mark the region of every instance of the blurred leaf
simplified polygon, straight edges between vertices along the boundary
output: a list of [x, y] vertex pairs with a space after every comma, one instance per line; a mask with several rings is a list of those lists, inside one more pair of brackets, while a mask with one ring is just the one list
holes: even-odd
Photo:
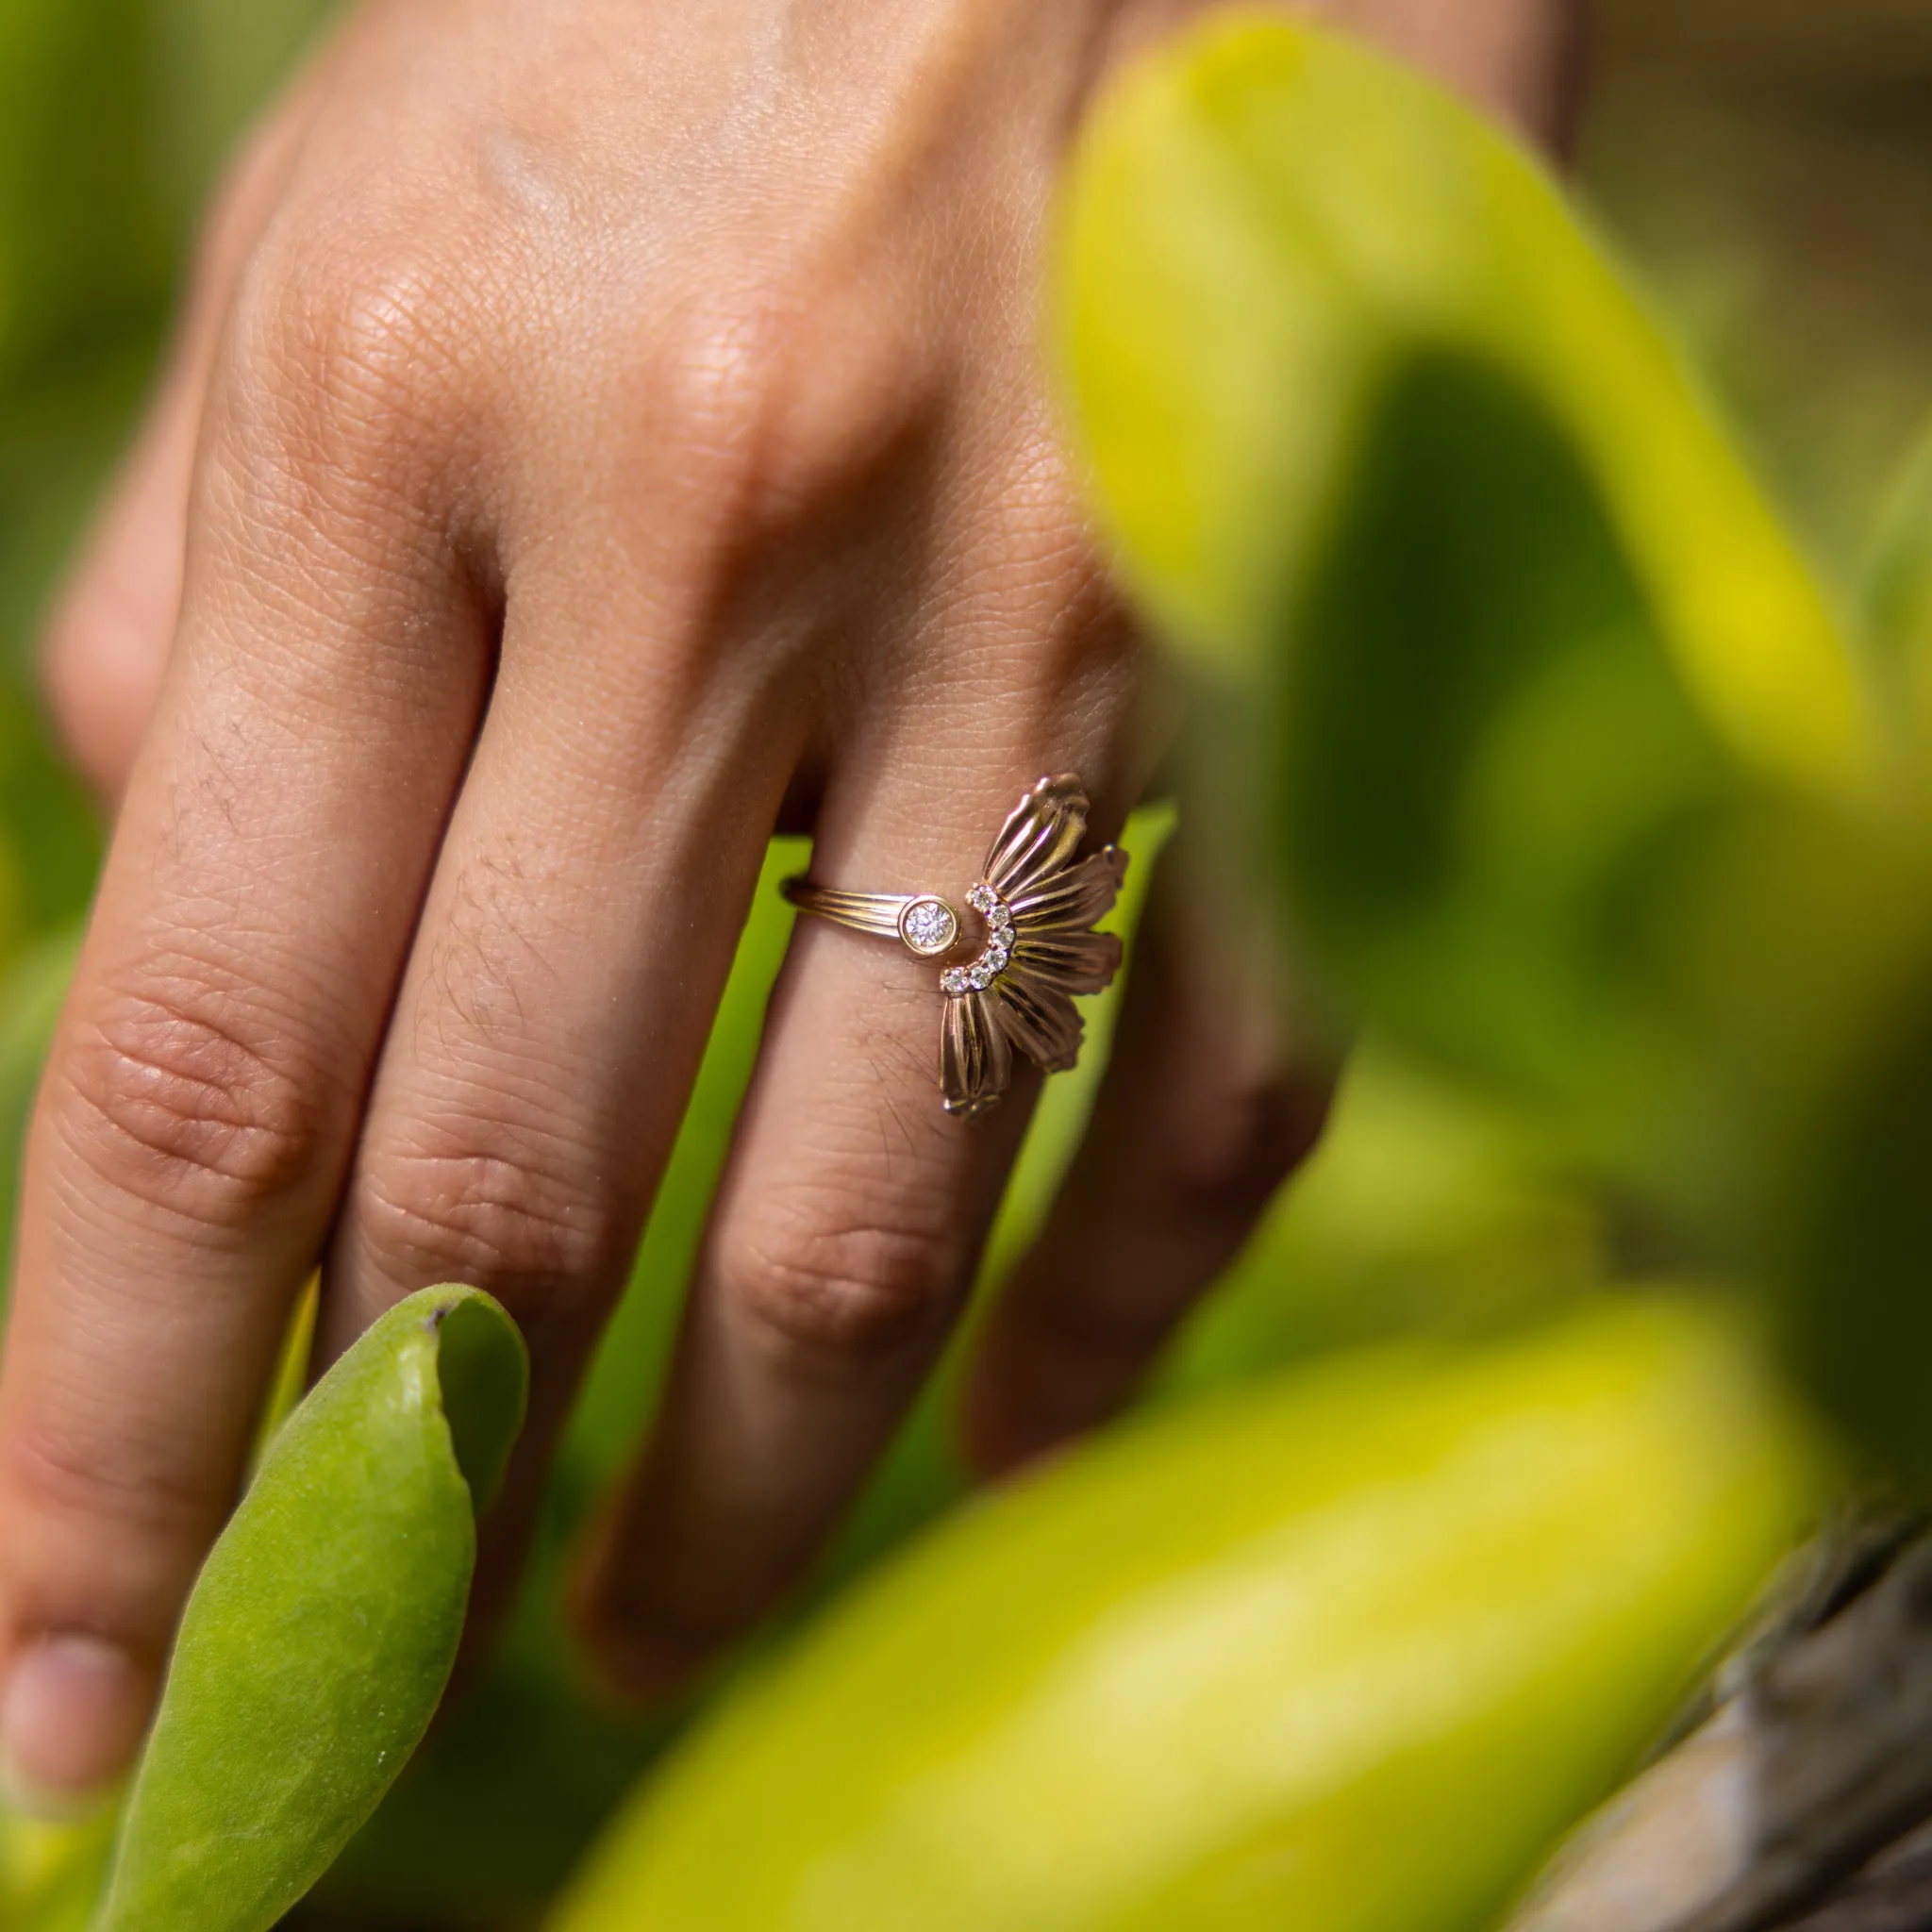
[[86, 1932], [99, 1900], [117, 1820], [111, 1807], [79, 1824], [50, 1823], [25, 1817], [0, 1801], [0, 1924], [9, 1932]]
[[1291, 647], [1274, 678], [1262, 815], [1288, 879], [1299, 934], [1367, 1012], [1397, 1015], [1439, 1050], [1532, 1093], [1587, 1097], [1598, 1110], [1619, 1110], [1669, 1076], [1678, 1046], [1649, 1002], [1650, 891], [1661, 879], [1658, 858], [1698, 838], [1714, 816], [1750, 808], [1749, 782], [1691, 710], [1588, 479], [1525, 392], [1493, 369], [1457, 354], [1419, 352], [1390, 370], [1330, 491], [1324, 540], [1310, 560]]
[[1890, 693], [1901, 700], [1913, 739], [1923, 809], [1929, 784], [1925, 767], [1932, 758], [1932, 425], [1928, 425], [1893, 479], [1874, 529], [1865, 561], [1865, 600], [1869, 630], [1875, 643]]
[[1452, 1932], [1487, 1923], [1558, 1833], [1629, 1761], [1798, 1526], [1817, 1479], [1809, 1453], [1723, 1321], [1685, 1306], [1606, 1307], [1525, 1341], [1464, 1355], [1406, 1352], [1355, 1358], [1091, 1447], [937, 1534], [707, 1726], [622, 1822], [555, 1923], [560, 1932], [701, 1924], [709, 1932], [898, 1932], [1295, 1926], [1307, 1932]]
[[1208, 791], [1281, 881], [1291, 932], [1348, 1010], [1533, 1115], [1552, 1155], [1611, 1176], [1731, 1263], [1761, 1259], [1768, 1206], [1810, 1139], [1829, 1130], [1828, 1098], [1921, 968], [1929, 877], [1924, 851], [1887, 818], [1889, 761], [1855, 664], [1822, 594], [1660, 334], [1533, 163], [1431, 84], [1343, 42], [1275, 18], [1217, 19], [1130, 74], [1100, 110], [1077, 156], [1061, 224], [1059, 336], [1079, 426], [1133, 580], [1208, 668]]
[[427, 1725], [454, 1661], [475, 1556], [474, 1503], [488, 1500], [521, 1422], [526, 1371], [521, 1337], [497, 1305], [475, 1291], [446, 1286], [411, 1295], [373, 1325], [306, 1398], [268, 1448], [255, 1480], [203, 1569], [184, 1618], [157, 1721], [132, 1787], [99, 1932], [263, 1932], [313, 1884], [403, 1768]]
[[1892, 480], [1873, 531], [1866, 559], [1865, 599], [1874, 635], [1887, 649], [1932, 649], [1932, 424], [1927, 424]]
[[1348, 42], [1271, 14], [1222, 14], [1126, 75], [1094, 115], [1076, 152], [1062, 212], [1057, 266], [1058, 339], [1077, 423], [1133, 582], [1172, 634], [1227, 674], [1276, 651], [1328, 533], [1329, 485], [1391, 368], [1423, 346], [1491, 364], [1548, 415], [1594, 479], [1635, 599], [1657, 612], [1657, 633], [1709, 725], [1749, 761], [1832, 788], [1862, 783], [1872, 759], [1872, 724], [1830, 611], [1667, 343], [1537, 166], [1473, 113], [1421, 77]]
[[1789, 1147], [1779, 1187], [1771, 1190], [1762, 1239], [1789, 1359], [1833, 1413], [1923, 1491], [1932, 1486], [1932, 1406], [1926, 1398], [1927, 1365], [1932, 1363], [1932, 965], [1922, 960], [1919, 978], [1866, 1027], [1865, 1052], [1849, 1060], [1838, 1085], [1816, 1108], [1814, 1131]]
[[1158, 1374], [1155, 1394], [1171, 1401], [1343, 1348], [1420, 1334], [1473, 1335], [1507, 1328], [1603, 1283], [1608, 1265], [1609, 1232], [1603, 1208], [1574, 1179], [1553, 1172], [1550, 1155], [1518, 1119], [1462, 1085], [1437, 1078], [1373, 1038], [1352, 1055], [1319, 1147], [1279, 1194], [1241, 1257], [1191, 1319]]
[[175, 239], [158, 189], [150, 80], [153, 43], [148, 0], [11, 0], [0, 13], [0, 401], [43, 362], [72, 356], [157, 307], [171, 277]]

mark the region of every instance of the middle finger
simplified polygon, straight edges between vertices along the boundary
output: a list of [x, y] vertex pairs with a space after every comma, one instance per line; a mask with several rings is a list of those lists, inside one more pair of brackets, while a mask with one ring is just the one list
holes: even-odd
[[[668, 573], [628, 540], [597, 541], [598, 518], [586, 507], [575, 541], [510, 574], [501, 668], [483, 731], [441, 852], [379, 1065], [325, 1282], [320, 1341], [326, 1360], [395, 1300], [425, 1283], [460, 1278], [495, 1293], [523, 1327], [533, 1357], [529, 1416], [490, 1526], [478, 1583], [483, 1624], [508, 1584], [545, 1464], [590, 1351], [627, 1271], [642, 1220], [679, 1120], [796, 752], [777, 682], [750, 652], [702, 679], [679, 677], [705, 599], [703, 574]], [[675, 547], [702, 549], [701, 517], [667, 506], [656, 527]], [[667, 490], [690, 505], [708, 500], [689, 463]]]

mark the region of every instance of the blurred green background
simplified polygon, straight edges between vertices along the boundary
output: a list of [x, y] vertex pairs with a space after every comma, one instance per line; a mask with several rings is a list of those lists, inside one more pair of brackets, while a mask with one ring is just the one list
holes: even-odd
[[[1876, 504], [1932, 400], [1932, 14], [1915, 0], [1615, 0], [1598, 9], [1591, 92], [1575, 155], [1590, 201], [1674, 314], [1828, 576], [1850, 581]], [[326, 10], [312, 0], [0, 0], [0, 1158], [12, 1167], [21, 1113], [99, 850], [95, 815], [51, 749], [31, 665], [38, 613], [129, 427], [164, 342], [199, 205], [237, 131]], [[1370, 1045], [1351, 1069], [1335, 1134], [1173, 1356], [1160, 1387], [1188, 1388], [1431, 1320], [1475, 1320], [1602, 1272], [1606, 1238], [1589, 1204], [1549, 1177], [1520, 1132]], [[542, 1890], [651, 1740], [633, 1727], [596, 1724], [565, 1694], [548, 1607], [532, 1597], [493, 1698], [442, 1737], [441, 1775], [391, 1809], [341, 1879], [435, 1907], [466, 1883], [477, 1898]], [[645, 1252], [639, 1283], [566, 1459], [545, 1554], [557, 1546], [638, 1410], [634, 1379], [658, 1358], [785, 925], [767, 894]], [[839, 1575], [952, 1491], [937, 1405], [927, 1404], [830, 1567]], [[1026, 1230], [1078, 1125], [1085, 1087], [1057, 1082], [989, 1265], [994, 1273]]]

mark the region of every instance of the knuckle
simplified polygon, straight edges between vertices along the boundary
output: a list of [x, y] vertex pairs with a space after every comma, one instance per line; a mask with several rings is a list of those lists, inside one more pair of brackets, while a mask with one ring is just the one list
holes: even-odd
[[281, 220], [251, 258], [242, 282], [220, 387], [221, 418], [278, 453], [284, 463], [306, 478], [336, 477], [363, 486], [413, 480], [413, 465], [442, 460], [441, 434], [459, 403], [459, 380], [481, 325], [473, 294], [477, 279], [475, 265], [447, 240], [402, 231], [379, 210], [360, 208], [352, 204], [325, 219]]
[[159, 685], [168, 652], [170, 610], [161, 609], [152, 580], [134, 581], [123, 554], [92, 558], [52, 611], [41, 635], [38, 665], [42, 693], [66, 743], [92, 778], [118, 792]]
[[46, 1421], [15, 1426], [6, 1437], [5, 1462], [8, 1497], [43, 1518], [190, 1538], [208, 1531], [221, 1508], [208, 1490], [137, 1441], [100, 1442]]
[[186, 971], [114, 995], [76, 1026], [61, 1059], [67, 1136], [98, 1173], [131, 1198], [212, 1224], [233, 1224], [310, 1178], [324, 1134], [326, 1101], [319, 1084], [295, 1060], [286, 1036], [246, 994], [217, 989], [204, 977]]
[[515, 1302], [577, 1296], [603, 1283], [624, 1266], [618, 1215], [592, 1182], [571, 1177], [560, 1161], [477, 1128], [436, 1147], [392, 1147], [372, 1161], [358, 1187], [352, 1209], [360, 1234], [389, 1271], [404, 1279], [456, 1279], [508, 1292]]
[[1178, 1137], [1172, 1145], [1172, 1183], [1183, 1211], [1196, 1217], [1256, 1212], [1313, 1149], [1325, 1123], [1331, 1093], [1329, 1082], [1282, 1073], [1245, 1082], [1221, 1096], [1218, 1105], [1196, 1124], [1198, 1130]]
[[822, 279], [792, 269], [766, 284], [685, 313], [670, 329], [668, 362], [641, 400], [659, 438], [666, 424], [690, 475], [708, 481], [708, 496], [722, 523], [735, 528], [786, 528], [827, 497], [849, 489], [890, 454], [921, 409], [929, 407], [927, 388], [889, 342], [883, 342]]
[[855, 1216], [820, 1206], [788, 1213], [768, 1206], [757, 1221], [736, 1228], [723, 1238], [716, 1266], [723, 1293], [754, 1325], [793, 1355], [848, 1361], [889, 1360], [924, 1344], [948, 1323], [962, 1294], [963, 1257], [949, 1241], [880, 1213]]
[[43, 621], [39, 656], [43, 682], [58, 711], [66, 710], [71, 690], [95, 675], [97, 666], [108, 665], [145, 647], [147, 641], [125, 594], [122, 578], [105, 576], [96, 566], [73, 585]]

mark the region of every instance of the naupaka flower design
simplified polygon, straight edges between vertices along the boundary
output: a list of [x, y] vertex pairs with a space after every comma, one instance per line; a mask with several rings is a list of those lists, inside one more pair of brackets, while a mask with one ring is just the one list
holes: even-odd
[[1076, 776], [1041, 777], [1009, 815], [989, 852], [982, 877], [966, 897], [987, 928], [982, 951], [969, 964], [946, 968], [940, 977], [944, 997], [939, 1070], [945, 1111], [968, 1119], [995, 1104], [1009, 1084], [1015, 1047], [1046, 1073], [1070, 1069], [1077, 1059], [1085, 1027], [1072, 996], [1104, 991], [1119, 969], [1123, 951], [1118, 937], [1091, 929], [1114, 906], [1128, 858], [1111, 843], [1081, 859], [1074, 857], [1086, 836], [1089, 802]]

